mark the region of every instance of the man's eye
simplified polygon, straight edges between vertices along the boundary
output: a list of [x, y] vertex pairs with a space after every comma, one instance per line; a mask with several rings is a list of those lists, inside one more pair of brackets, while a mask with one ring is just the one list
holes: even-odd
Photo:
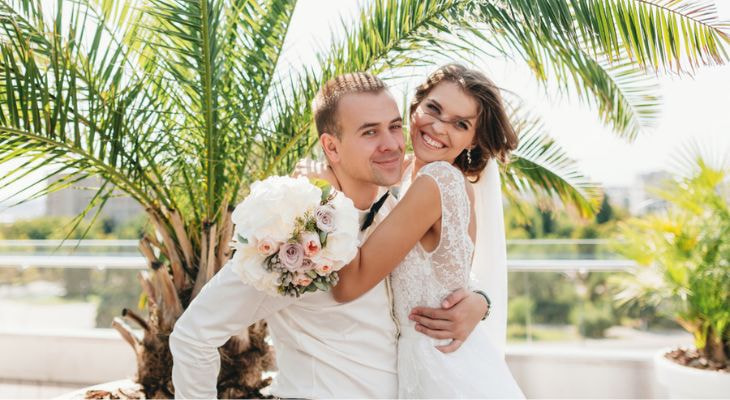
[[363, 136], [372, 136], [376, 134], [376, 131], [374, 130], [369, 130], [364, 132], [363, 131]]
[[402, 124], [395, 124], [390, 127], [392, 129], [402, 129]]

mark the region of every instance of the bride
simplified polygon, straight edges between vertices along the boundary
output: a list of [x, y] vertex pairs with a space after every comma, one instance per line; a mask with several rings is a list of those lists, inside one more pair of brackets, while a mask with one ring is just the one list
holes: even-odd
[[[480, 72], [451, 64], [437, 69], [418, 89], [410, 107], [411, 119], [410, 132], [415, 156], [401, 191], [407, 190], [396, 207], [361, 247], [357, 257], [340, 272], [340, 281], [332, 291], [336, 300], [346, 302], [357, 298], [375, 286], [391, 272], [395, 314], [401, 333], [398, 343], [398, 397], [409, 398], [440, 397], [459, 398], [479, 397], [520, 398], [524, 396], [512, 376], [503, 358], [500, 339], [493, 339], [481, 326], [453, 353], [444, 354], [436, 347], [447, 345], [413, 330], [416, 318], [409, 310], [419, 306], [438, 307], [449, 293], [468, 284], [478, 229], [475, 216], [475, 187], [469, 182], [490, 177], [482, 172], [489, 166], [488, 172], [496, 173], [495, 157], [505, 161], [508, 153], [516, 147], [517, 137], [509, 122], [496, 86]], [[485, 224], [502, 224], [501, 220], [478, 219]], [[499, 252], [499, 245], [485, 243], [489, 248]], [[491, 196], [500, 196], [499, 190], [492, 190]]]

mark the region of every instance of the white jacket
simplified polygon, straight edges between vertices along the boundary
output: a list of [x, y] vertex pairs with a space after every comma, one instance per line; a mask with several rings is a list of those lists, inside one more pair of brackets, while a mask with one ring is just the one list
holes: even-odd
[[[392, 315], [392, 294], [386, 279], [364, 295], [349, 303], [341, 304], [335, 301], [329, 292], [317, 292], [306, 295], [299, 299], [265, 294], [243, 283], [227, 263], [204, 287], [176, 323], [169, 342], [173, 358], [173, 380], [176, 398], [217, 398], [216, 384], [220, 366], [218, 350], [229, 338], [261, 319], [266, 319], [275, 349], [278, 371], [270, 392], [279, 398], [393, 398], [397, 396], [397, 343], [398, 329]], [[364, 239], [393, 207], [396, 201], [390, 196], [376, 217], [375, 222], [364, 234]]]

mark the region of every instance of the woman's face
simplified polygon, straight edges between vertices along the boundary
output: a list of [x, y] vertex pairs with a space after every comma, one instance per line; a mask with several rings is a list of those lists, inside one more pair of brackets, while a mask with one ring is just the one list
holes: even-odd
[[410, 133], [415, 155], [420, 160], [424, 162], [443, 161], [453, 163], [457, 156], [466, 148], [471, 148], [474, 141], [478, 110], [478, 105], [476, 100], [461, 89], [456, 83], [445, 81], [436, 85], [417, 107], [411, 116], [411, 122]]

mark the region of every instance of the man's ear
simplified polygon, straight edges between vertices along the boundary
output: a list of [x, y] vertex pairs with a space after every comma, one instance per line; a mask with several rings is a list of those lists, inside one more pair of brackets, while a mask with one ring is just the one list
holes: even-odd
[[340, 141], [335, 135], [328, 133], [323, 133], [320, 137], [320, 142], [325, 155], [330, 162], [331, 163], [335, 164], [340, 162], [341, 158], [339, 151], [340, 149]]

